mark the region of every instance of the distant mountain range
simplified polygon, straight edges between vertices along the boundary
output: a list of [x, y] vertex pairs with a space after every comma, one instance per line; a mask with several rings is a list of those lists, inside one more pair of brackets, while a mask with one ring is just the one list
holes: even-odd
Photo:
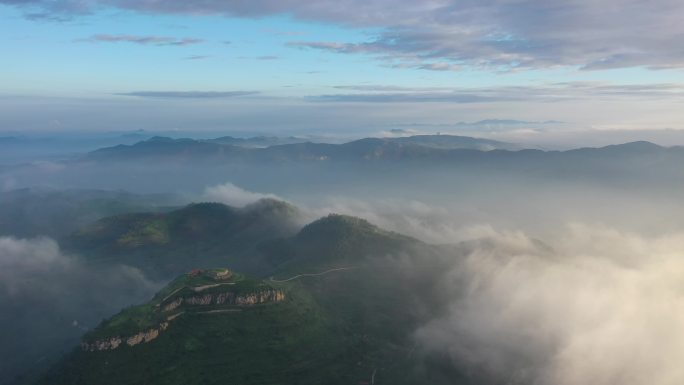
[[[131, 161], [143, 159], [157, 159], [181, 161], [200, 161], [204, 160], [219, 161], [313, 161], [317, 162], [334, 161], [431, 160], [471, 160], [484, 161], [494, 159], [532, 159], [537, 158], [560, 159], [573, 159], [629, 156], [674, 155], [684, 153], [684, 147], [663, 147], [649, 142], [641, 141], [595, 148], [582, 148], [564, 151], [544, 151], [537, 149], [526, 149], [518, 145], [486, 139], [446, 135], [418, 135], [405, 137], [387, 138], [367, 138], [340, 144], [305, 142], [292, 138], [282, 139], [262, 137], [243, 139], [228, 137], [207, 140], [185, 139], [174, 139], [166, 137], [156, 137], [130, 145], [120, 145], [99, 149], [89, 153], [80, 160], [95, 161]], [[292, 143], [267, 145], [274, 142], [291, 140]], [[257, 142], [264, 146], [256, 146]]]
[[[7, 186], [68, 185], [84, 188], [113, 189], [123, 188], [139, 192], [173, 191], [197, 193], [199, 189], [228, 182], [256, 191], [267, 191], [281, 196], [294, 198], [301, 194], [320, 193], [331, 195], [341, 193], [379, 193], [389, 188], [407, 196], [434, 188], [463, 191], [468, 186], [484, 186], [497, 178], [506, 178], [525, 187], [537, 180], [558, 182], [581, 181], [609, 187], [659, 190], [671, 195], [684, 184], [684, 147], [664, 147], [648, 142], [635, 142], [596, 148], [585, 148], [563, 151], [509, 148], [504, 144], [477, 139], [442, 135], [394, 138], [368, 138], [340, 144], [304, 142], [255, 148], [190, 139], [155, 138], [131, 144], [104, 148], [63, 162], [29, 164], [15, 167], [0, 167], [0, 176]], [[484, 150], [475, 148], [489, 148], [496, 145], [505, 149]], [[415, 182], [407, 185], [407, 177]]]
[[664, 147], [644, 141], [594, 148], [583, 148], [564, 151], [546, 151], [535, 149], [518, 149], [515, 145], [483, 139], [444, 135], [422, 135], [400, 138], [368, 138], [341, 144], [313, 143], [309, 142], [279, 145], [262, 148], [249, 148], [226, 144], [188, 139], [154, 138], [131, 145], [123, 145], [101, 149], [87, 154], [81, 161], [98, 163], [121, 162], [159, 161], [163, 164], [176, 163], [203, 163], [212, 165], [289, 163], [322, 165], [335, 164], [348, 164], [358, 172], [363, 172], [355, 164], [392, 164], [402, 162], [407, 165], [458, 167], [469, 170], [486, 170], [498, 172], [514, 172], [532, 176], [560, 175], [585, 177], [602, 176], [614, 179], [627, 175], [640, 175], [647, 178], [655, 176], [654, 170], [669, 180], [683, 173], [680, 164], [684, 161], [684, 147]]
[[47, 160], [58, 160], [66, 158], [102, 147], [120, 144], [133, 144], [142, 140], [149, 139], [150, 135], [137, 132], [123, 134], [119, 133], [100, 133], [89, 135], [68, 134], [51, 136], [25, 136], [21, 135], [11, 136], [0, 136], [0, 164], [14, 164]]
[[278, 145], [300, 143], [308, 142], [308, 139], [295, 137], [291, 136], [287, 137], [265, 136], [258, 136], [246, 138], [241, 138], [229, 136], [218, 137], [220, 138], [202, 140], [202, 141], [212, 143], [237, 146], [251, 148], [263, 148]]
[[390, 138], [367, 138], [341, 144], [303, 142], [296, 138], [287, 138], [283, 139], [260, 137], [248, 139], [241, 139], [226, 137], [209, 140], [183, 139], [175, 139], [164, 137], [156, 137], [130, 145], [121, 145], [99, 149], [88, 154], [83, 160], [106, 161], [120, 161], [158, 158], [162, 159], [184, 161], [202, 160], [265, 161], [342, 161], [400, 159], [417, 159], [447, 156], [450, 151], [461, 150], [482, 151], [497, 150], [516, 150], [521, 148], [516, 145], [492, 140], [460, 136], [442, 135], [419, 135], [417, 136]]

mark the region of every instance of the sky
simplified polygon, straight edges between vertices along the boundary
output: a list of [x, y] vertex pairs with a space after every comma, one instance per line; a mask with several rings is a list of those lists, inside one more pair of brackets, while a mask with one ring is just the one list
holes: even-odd
[[142, 130], [187, 133], [222, 133], [332, 136], [386, 135], [445, 132], [545, 144], [576, 143], [586, 144], [643, 139], [669, 144], [684, 144], [684, 108], [684, 52], [682, 48], [684, 3], [676, 0], [637, 1], [633, 0], [427, 0], [419, 1], [379, 0], [306, 1], [302, 0], [136, 0], [0, 0], [0, 47], [5, 54], [0, 62], [0, 131], [6, 134], [77, 131], [93, 132]]

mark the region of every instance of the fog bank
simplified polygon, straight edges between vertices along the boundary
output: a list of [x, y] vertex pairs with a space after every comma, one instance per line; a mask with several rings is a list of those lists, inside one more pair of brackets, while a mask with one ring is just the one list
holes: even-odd
[[10, 382], [18, 375], [30, 369], [42, 368], [58, 352], [68, 350], [75, 346], [84, 331], [94, 327], [104, 318], [110, 316], [124, 307], [147, 300], [161, 287], [160, 283], [149, 281], [139, 270], [125, 266], [101, 268], [86, 265], [74, 257], [63, 254], [54, 240], [47, 238], [21, 239], [0, 236], [0, 342], [0, 383]]
[[684, 232], [650, 236], [621, 232], [611, 228], [574, 224], [552, 241], [554, 251], [544, 247], [521, 232], [490, 232], [494, 247], [479, 248], [455, 262], [452, 270], [443, 277], [445, 285], [452, 288], [453, 299], [446, 314], [427, 323], [416, 332], [417, 341], [428, 350], [448, 354], [454, 364], [495, 383], [555, 385], [608, 384], [640, 385], [653, 384], [680, 384], [684, 379], [684, 369], [681, 364], [684, 357], [684, 297]]

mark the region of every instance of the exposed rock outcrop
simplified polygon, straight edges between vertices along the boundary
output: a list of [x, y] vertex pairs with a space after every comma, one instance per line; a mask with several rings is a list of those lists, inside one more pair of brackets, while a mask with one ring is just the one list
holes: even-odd
[[81, 348], [86, 351], [94, 351], [111, 350], [115, 349], [119, 347], [123, 341], [123, 338], [116, 336], [118, 337], [113, 337], [109, 339], [101, 340], [97, 340], [90, 343], [84, 342], [81, 343]]
[[155, 339], [159, 336], [160, 332], [166, 330], [170, 324], [167, 322], [163, 322], [158, 329], [151, 329], [145, 332], [141, 332], [133, 336], [129, 337], [126, 341], [129, 346], [133, 346], [144, 342], [146, 343], [151, 341]]
[[[170, 312], [177, 309], [183, 305], [194, 306], [224, 305], [249, 306], [266, 303], [283, 301], [285, 298], [284, 290], [268, 289], [246, 294], [238, 295], [232, 292], [199, 295], [188, 297], [179, 297], [161, 307], [163, 312]], [[124, 342], [129, 346], [133, 346], [144, 343], [147, 343], [159, 337], [159, 335], [169, 327], [169, 323], [183, 313], [182, 311], [177, 313], [169, 315], [158, 327], [149, 329], [130, 336], [117, 336], [106, 339], [89, 342], [81, 342], [81, 348], [85, 351], [98, 351], [113, 350], [121, 347]]]
[[131, 336], [125, 337], [121, 337], [119, 336], [104, 340], [97, 340], [90, 343], [86, 342], [81, 342], [81, 348], [86, 351], [93, 351], [114, 350], [121, 346], [124, 341], [130, 346], [134, 346], [143, 343], [149, 342], [157, 338], [161, 332], [167, 329], [169, 325], [168, 321], [160, 324], [158, 328], [152, 328], [146, 331], [141, 332]]
[[169, 303], [163, 306], [163, 311], [172, 311], [184, 304], [194, 306], [219, 305], [229, 305], [248, 306], [271, 302], [279, 302], [285, 299], [285, 293], [281, 290], [270, 289], [242, 295], [237, 295], [232, 292], [228, 292], [216, 294], [209, 294], [187, 297], [180, 297]]
[[172, 311], [179, 307], [182, 304], [183, 300], [182, 298], [178, 298], [173, 301], [167, 304], [162, 308], [164, 312], [167, 312]]

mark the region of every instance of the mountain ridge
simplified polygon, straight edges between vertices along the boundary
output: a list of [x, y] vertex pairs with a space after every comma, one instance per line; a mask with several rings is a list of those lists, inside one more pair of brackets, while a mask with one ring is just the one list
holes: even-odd
[[172, 211], [162, 213], [150, 212], [124, 214], [101, 219], [61, 239], [59, 244], [67, 251], [83, 256], [88, 263], [124, 263], [141, 269], [152, 276], [168, 277], [195, 267], [209, 267], [222, 261], [244, 261], [237, 266], [250, 271], [257, 268], [256, 262], [243, 257], [251, 252], [254, 246], [266, 240], [294, 235], [300, 228], [300, 213], [296, 207], [288, 203], [267, 198], [241, 208], [237, 208], [218, 203], [194, 203]]
[[444, 135], [418, 135], [410, 137], [384, 138], [366, 138], [339, 144], [304, 142], [274, 145], [269, 147], [251, 148], [187, 139], [158, 138], [152, 141], [145, 141], [129, 146], [120, 146], [100, 149], [86, 155], [80, 161], [95, 162], [135, 162], [154, 159], [177, 163], [220, 165], [235, 165], [310, 164], [314, 166], [340, 164], [376, 164], [381, 166], [398, 162], [420, 165], [442, 165], [448, 167], [458, 167], [465, 166], [477, 168], [514, 169], [535, 173], [558, 172], [558, 168], [576, 173], [619, 169], [622, 162], [639, 167], [661, 164], [668, 168], [684, 160], [684, 146], [663, 147], [645, 140], [601, 147], [586, 147], [568, 150], [555, 150], [527, 149], [505, 143], [497, 147], [496, 142], [485, 139]]
[[[396, 257], [426, 261], [439, 257], [438, 249], [406, 236], [384, 230], [361, 218], [332, 214], [309, 223], [291, 237], [263, 241], [251, 258], [271, 260], [271, 270], [263, 270], [256, 278], [225, 268], [195, 268], [182, 274], [154, 296], [150, 302], [129, 308], [110, 318], [85, 336], [81, 344], [43, 377], [39, 384], [61, 385], [110, 384], [218, 384], [222, 383], [261, 384], [341, 384], [369, 382], [376, 377], [387, 383], [403, 384], [418, 383], [430, 379], [435, 361], [423, 362], [422, 354], [417, 353], [410, 334], [420, 323], [425, 314], [411, 309], [437, 306], [430, 294], [436, 283], [420, 277], [407, 278], [403, 265], [392, 261]], [[235, 210], [215, 204], [201, 204], [188, 207], [184, 210], [205, 209], [220, 212]], [[417, 290], [401, 283], [420, 281]], [[435, 384], [447, 384], [435, 379]]]
[[438, 153], [451, 150], [469, 150], [520, 149], [516, 145], [487, 139], [448, 135], [418, 135], [407, 137], [385, 138], [365, 138], [339, 144], [298, 141], [282, 144], [275, 144], [263, 147], [246, 147], [235, 144], [235, 138], [226, 141], [221, 138], [209, 140], [198, 140], [186, 138], [176, 139], [165, 137], [156, 137], [130, 145], [121, 145], [99, 149], [89, 153], [82, 159], [86, 160], [113, 160], [124, 157], [131, 158], [141, 158], [158, 156], [174, 158], [178, 160], [199, 159], [250, 160], [264, 160], [268, 161], [281, 160], [369, 160], [387, 157], [424, 156], [432, 152]]

